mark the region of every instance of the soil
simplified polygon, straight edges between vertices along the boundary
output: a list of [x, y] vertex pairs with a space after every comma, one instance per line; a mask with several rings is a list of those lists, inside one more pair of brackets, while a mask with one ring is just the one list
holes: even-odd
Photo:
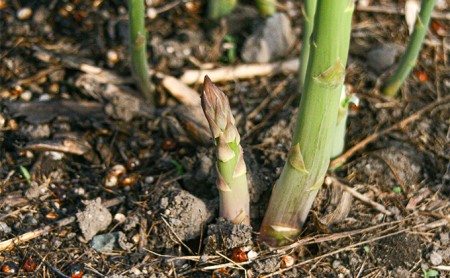
[[[163, 85], [159, 75], [154, 76], [158, 97], [157, 108], [151, 108], [140, 95], [129, 70], [127, 11], [123, 1], [0, 1], [0, 277], [82, 277], [134, 277], [420, 277], [437, 271], [440, 277], [450, 277], [450, 232], [449, 93], [450, 89], [449, 30], [450, 6], [438, 5], [416, 66], [396, 99], [385, 98], [379, 89], [391, 72], [408, 41], [408, 29], [401, 13], [405, 1], [377, 0], [360, 2], [354, 16], [346, 83], [361, 100], [359, 110], [351, 111], [348, 122], [346, 150], [434, 103], [434, 108], [416, 116], [412, 122], [386, 133], [362, 147], [337, 169], [328, 173], [330, 180], [320, 190], [300, 239], [288, 247], [270, 248], [258, 239], [258, 231], [271, 191], [285, 161], [299, 101], [295, 72], [216, 83], [229, 97], [242, 139], [251, 195], [251, 226], [235, 225], [219, 218], [214, 149], [207, 130], [194, 120], [199, 111], [178, 102]], [[147, 3], [155, 17], [147, 18], [149, 62], [155, 72], [177, 77], [189, 69], [240, 65], [243, 45], [260, 19], [250, 1], [244, 1], [236, 12], [220, 23], [206, 20], [206, 0], [168, 1], [154, 0]], [[296, 38], [294, 45], [280, 60], [298, 58], [301, 44], [302, 1], [281, 0], [277, 7], [289, 20]], [[236, 56], [230, 61], [230, 42], [225, 35], [234, 36]], [[374, 51], [385, 58], [377, 66]], [[199, 93], [201, 85], [195, 84], [190, 87]], [[384, 53], [390, 51], [388, 45], [396, 45], [394, 53]]]

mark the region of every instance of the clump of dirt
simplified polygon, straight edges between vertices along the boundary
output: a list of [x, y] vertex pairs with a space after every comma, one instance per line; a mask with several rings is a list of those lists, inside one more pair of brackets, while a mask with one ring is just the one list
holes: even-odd
[[79, 225], [81, 231], [83, 236], [82, 240], [87, 241], [91, 240], [97, 233], [106, 229], [112, 221], [112, 216], [108, 209], [104, 207], [101, 203], [101, 199], [97, 197], [97, 199], [89, 201], [83, 201], [83, 203], [86, 207], [83, 211], [79, 211], [76, 215]]
[[358, 169], [356, 180], [365, 183], [380, 185], [385, 191], [390, 191], [394, 187], [400, 185], [407, 187], [417, 184], [428, 177], [427, 173], [423, 167], [423, 161], [426, 159], [422, 153], [408, 144], [395, 142], [388, 142], [388, 147], [372, 152], [368, 156], [361, 159], [356, 163], [355, 168]]
[[277, 257], [271, 257], [271, 258], [260, 260], [255, 261], [252, 266], [253, 270], [256, 270], [254, 271], [261, 274], [264, 273], [270, 273], [276, 271], [280, 266], [280, 259]]
[[160, 198], [159, 203], [159, 213], [154, 216], [158, 222], [157, 226], [154, 228], [153, 233], [157, 235], [156, 240], [150, 241], [149, 243], [156, 248], [170, 248], [185, 241], [194, 239], [199, 237], [206, 224], [212, 219], [214, 213], [202, 199], [200, 199], [186, 191], [181, 189], [177, 189]]
[[222, 218], [219, 218], [216, 224], [210, 224], [208, 227], [207, 236], [204, 241], [205, 245], [204, 254], [213, 254], [217, 250], [229, 250], [238, 247], [246, 246], [252, 244], [252, 227], [242, 224], [234, 224]]
[[421, 242], [419, 237], [415, 235], [409, 234], [401, 234], [395, 236], [384, 238], [374, 245], [374, 256], [378, 262], [376, 262], [380, 265], [385, 265], [389, 268], [393, 269], [399, 267], [405, 267], [406, 269], [410, 269], [420, 260], [421, 256]]

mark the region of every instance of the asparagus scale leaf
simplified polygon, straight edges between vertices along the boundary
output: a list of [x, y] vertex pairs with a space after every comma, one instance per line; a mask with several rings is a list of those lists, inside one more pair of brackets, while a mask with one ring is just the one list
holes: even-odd
[[211, 133], [215, 141], [217, 149], [217, 170], [218, 174], [217, 185], [220, 197], [220, 216], [235, 223], [239, 223], [250, 224], [249, 210], [249, 194], [246, 173], [247, 172], [243, 154], [243, 150], [240, 144], [240, 136], [235, 125], [235, 120], [231, 112], [229, 101], [225, 94], [212, 83], [208, 76], [205, 76], [204, 87], [201, 97], [201, 103], [203, 111], [211, 129]]

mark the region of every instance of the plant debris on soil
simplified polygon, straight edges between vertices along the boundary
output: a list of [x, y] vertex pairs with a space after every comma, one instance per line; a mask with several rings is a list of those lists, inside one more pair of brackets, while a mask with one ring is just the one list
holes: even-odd
[[[245, 149], [251, 198], [251, 226], [234, 225], [218, 217], [218, 193], [215, 187], [214, 153], [208, 133], [197, 116], [199, 107], [183, 105], [168, 87], [190, 69], [217, 69], [245, 64], [244, 60], [264, 54], [249, 48], [258, 46], [258, 39], [267, 40], [267, 32], [251, 1], [243, 1], [233, 14], [217, 23], [206, 20], [206, 1], [146, 1], [149, 60], [157, 87], [158, 105], [154, 110], [144, 102], [131, 78], [128, 55], [127, 7], [124, 1], [8, 1], [0, 1], [0, 276], [31, 277], [417, 277], [450, 277], [450, 132], [449, 4], [438, 0], [425, 43], [416, 66], [396, 99], [388, 99], [379, 93], [383, 82], [392, 72], [408, 41], [408, 28], [403, 15], [404, 1], [383, 0], [359, 1], [355, 10], [346, 83], [361, 100], [359, 110], [350, 113], [345, 153], [338, 168], [328, 174], [299, 240], [281, 248], [270, 248], [258, 239], [258, 230], [274, 183], [279, 175], [289, 149], [292, 128], [299, 100], [295, 70], [220, 82], [213, 79], [229, 97]], [[269, 50], [260, 62], [283, 62], [298, 58], [301, 45], [302, 1], [282, 0], [277, 4], [279, 21], [286, 33], [278, 35], [289, 42], [289, 48]], [[190, 85], [194, 92], [200, 92], [201, 84]], [[282, 29], [270, 24], [269, 30]], [[180, 83], [177, 88], [191, 89]]]

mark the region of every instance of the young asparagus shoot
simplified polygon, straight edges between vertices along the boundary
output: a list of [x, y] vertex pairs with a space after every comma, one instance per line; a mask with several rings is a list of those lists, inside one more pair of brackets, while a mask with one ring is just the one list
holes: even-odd
[[304, 86], [306, 73], [308, 65], [310, 50], [310, 40], [313, 29], [314, 19], [315, 12], [317, 4], [317, 0], [304, 0], [304, 7], [302, 10], [304, 20], [303, 27], [302, 45], [301, 49], [300, 58], [299, 83], [299, 88], [301, 92]]
[[146, 99], [152, 104], [155, 102], [154, 93], [155, 88], [150, 79], [149, 67], [147, 62], [146, 43], [146, 39], [145, 22], [144, 18], [145, 14], [145, 9], [144, 0], [129, 0], [129, 21], [130, 41], [131, 63], [131, 68], [133, 76], [137, 84], [139, 89]]
[[260, 231], [261, 239], [271, 246], [278, 246], [291, 243], [300, 233], [316, 196], [324, 180], [329, 163], [337, 119], [340, 98], [345, 75], [345, 68], [347, 61], [349, 46], [351, 26], [351, 19], [354, 8], [354, 0], [320, 0], [317, 4], [314, 26], [311, 42], [311, 51], [309, 64], [305, 79], [305, 85], [302, 94], [292, 143], [287, 160], [279, 178], [273, 189], [269, 204]]
[[383, 93], [387, 96], [392, 97], [396, 97], [399, 90], [401, 86], [408, 76], [415, 65], [423, 43], [430, 20], [432, 11], [435, 4], [435, 0], [422, 0], [420, 12], [416, 20], [413, 33], [412, 34], [408, 45], [405, 53], [402, 57], [396, 70], [392, 76], [387, 80], [385, 85], [383, 89]]
[[256, 0], [256, 5], [260, 14], [264, 16], [269, 16], [273, 15], [276, 11], [276, 0]]
[[345, 86], [342, 87], [340, 103], [338, 111], [338, 115], [335, 130], [335, 132], [331, 154], [332, 159], [342, 154], [344, 150], [345, 144], [345, 139], [346, 129], [348, 114], [350, 106], [355, 107], [359, 107], [359, 98], [355, 95], [349, 95], [347, 90]]
[[240, 142], [240, 136], [235, 125], [235, 121], [231, 111], [229, 101], [226, 95], [212, 83], [208, 76], [205, 76], [204, 83], [204, 88], [201, 97], [201, 104], [206, 118], [208, 122], [217, 147], [217, 170], [218, 174], [217, 185], [220, 197], [220, 216], [235, 223], [239, 223], [250, 224], [249, 209], [249, 194], [246, 173], [246, 167]]
[[238, 2], [238, 0], [209, 0], [208, 3], [208, 18], [214, 20], [219, 19], [226, 16], [232, 12], [236, 6]]

